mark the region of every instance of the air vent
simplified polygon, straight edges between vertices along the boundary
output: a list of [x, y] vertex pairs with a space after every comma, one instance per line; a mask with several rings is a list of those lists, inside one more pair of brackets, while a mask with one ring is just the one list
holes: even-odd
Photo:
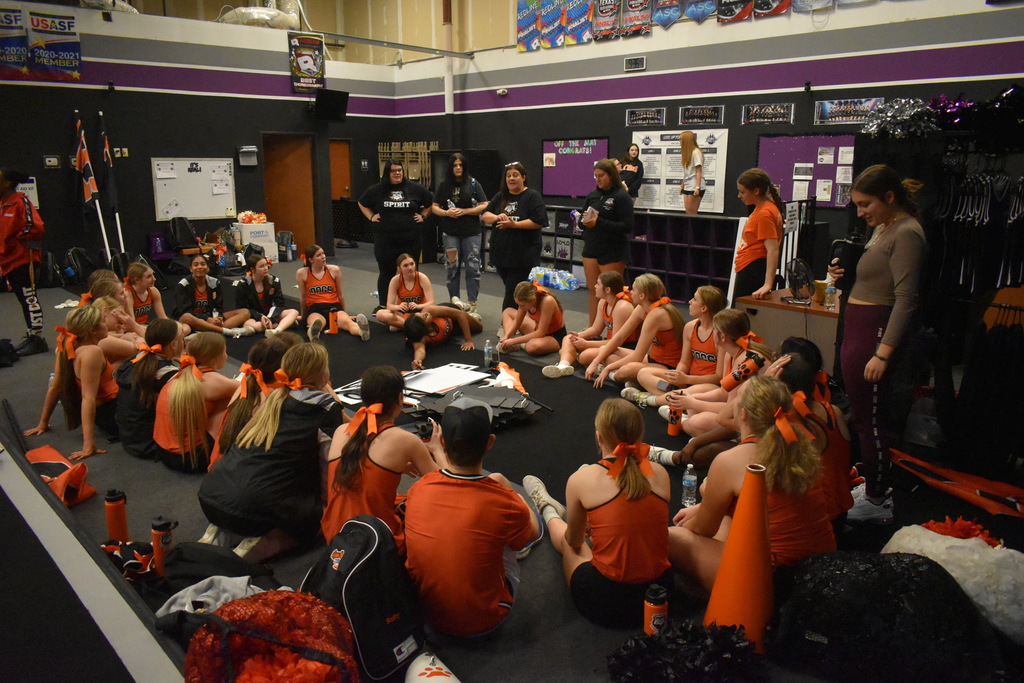
[[637, 57], [630, 57], [624, 58], [624, 72], [642, 71], [646, 70], [646, 56], [639, 56]]

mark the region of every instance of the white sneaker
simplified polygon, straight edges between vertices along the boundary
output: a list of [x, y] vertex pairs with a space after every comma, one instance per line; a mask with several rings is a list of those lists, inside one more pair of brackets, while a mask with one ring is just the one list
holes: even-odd
[[233, 548], [233, 552], [240, 557], [244, 559], [249, 552], [263, 540], [263, 537], [246, 537]]
[[662, 447], [652, 446], [649, 451], [648, 456], [648, 460], [658, 463], [664, 466], [678, 466], [674, 459], [675, 451]]
[[537, 507], [543, 518], [543, 511], [545, 506], [551, 506], [560, 518], [564, 518], [566, 510], [564, 506], [552, 497], [548, 492], [543, 482], [537, 477], [533, 475], [526, 475], [523, 480], [523, 486], [526, 491]]
[[540, 531], [537, 537], [531, 541], [525, 546], [517, 551], [516, 552], [516, 557], [517, 561], [521, 561], [529, 555], [534, 546], [535, 546], [543, 540], [546, 525], [539, 511], [532, 511], [534, 515], [538, 518], [539, 527]]
[[185, 336], [183, 340], [186, 344], [198, 336], [199, 332], [193, 332], [188, 335]]
[[894, 518], [893, 511], [893, 502], [891, 496], [887, 496], [882, 502], [875, 504], [865, 495], [862, 499], [856, 500], [852, 508], [848, 511], [846, 521], [852, 524], [867, 523], [886, 525], [892, 523]]
[[468, 305], [469, 307], [468, 312], [471, 313], [476, 313], [477, 309], [477, 302], [473, 301], [475, 302], [469, 302]]
[[[666, 422], [670, 421], [670, 416], [671, 408], [668, 404], [659, 406], [658, 411], [659, 416], [663, 418]], [[685, 412], [681, 412], [679, 416], [680, 423], [681, 422], [688, 419], [689, 415]]]
[[542, 367], [542, 373], [545, 377], [552, 378], [558, 378], [572, 375], [574, 373], [574, 369], [572, 365], [554, 364]]
[[650, 395], [649, 393], [639, 388], [627, 386], [620, 391], [620, 396], [627, 400], [635, 403], [641, 407], [647, 407], [647, 400]]
[[275, 336], [282, 331], [278, 328], [267, 328], [264, 333], [267, 338], [270, 338]]
[[481, 315], [474, 310], [470, 310], [472, 311], [467, 311], [467, 315], [474, 319], [482, 325], [482, 319]]
[[368, 320], [364, 314], [361, 313], [356, 316], [355, 321], [360, 331], [360, 337], [362, 341], [368, 341], [370, 338], [370, 329]]
[[470, 311], [470, 305], [465, 303], [457, 296], [451, 296], [450, 302], [464, 311]]
[[236, 336], [245, 337], [251, 336], [255, 334], [256, 330], [252, 327], [248, 326], [243, 326], [241, 327], [235, 328]]
[[223, 547], [233, 547], [239, 544], [243, 537], [211, 524], [207, 528], [205, 534], [196, 542]]

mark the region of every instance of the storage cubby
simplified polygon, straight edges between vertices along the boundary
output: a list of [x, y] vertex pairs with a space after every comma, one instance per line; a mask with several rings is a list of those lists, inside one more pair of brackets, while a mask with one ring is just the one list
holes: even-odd
[[690, 274], [702, 274], [710, 276], [714, 274], [711, 268], [711, 253], [709, 249], [692, 247], [688, 250], [689, 254], [689, 264], [686, 272]]

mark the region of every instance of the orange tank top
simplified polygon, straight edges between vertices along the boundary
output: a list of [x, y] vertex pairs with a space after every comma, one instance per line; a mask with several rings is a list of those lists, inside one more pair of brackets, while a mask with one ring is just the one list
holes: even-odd
[[193, 287], [193, 314], [199, 316], [212, 316], [213, 312], [210, 305], [210, 292], [208, 288], [201, 292], [197, 287]]
[[133, 313], [136, 322], [140, 324], [145, 325], [149, 323], [153, 312], [152, 294], [147, 287], [147, 295], [146, 299], [141, 299], [134, 288], [128, 285], [133, 301]]
[[[101, 373], [97, 393], [96, 400], [97, 404], [103, 404], [115, 399], [117, 397], [119, 388], [113, 377], [113, 368], [110, 362], [106, 361], [105, 367]], [[76, 374], [75, 379], [80, 394], [82, 385], [80, 380]]]
[[437, 328], [436, 332], [429, 334], [423, 338], [424, 343], [431, 346], [440, 344], [448, 340], [454, 330], [454, 323], [452, 319], [448, 318], [434, 318], [432, 322]]
[[803, 494], [794, 495], [773, 489], [768, 491], [767, 499], [770, 547], [773, 566], [794, 564], [811, 555], [836, 551], [836, 542], [833, 529], [825, 510], [825, 499], [820, 480], [812, 489]]
[[[637, 583], [649, 581], [657, 578], [670, 568], [667, 553], [668, 527], [666, 520], [668, 516], [668, 502], [651, 492], [639, 499], [629, 500], [621, 491], [616, 497], [604, 504], [587, 511], [587, 516], [591, 531], [593, 556], [592, 565], [604, 576], [614, 581], [625, 583]], [[598, 463], [606, 468], [610, 465], [609, 461], [603, 460]]]
[[420, 280], [419, 273], [417, 272], [414, 285], [411, 289], [405, 289], [404, 279], [400, 274], [399, 277], [397, 295], [399, 303], [404, 303], [422, 304], [425, 300], [425, 292]]
[[[602, 318], [604, 323], [605, 333], [605, 339], [611, 339], [617, 330], [615, 329], [612, 314], [617, 303], [621, 299], [631, 302], [631, 298], [628, 291], [623, 291], [616, 295], [616, 302], [610, 306], [606, 302], [602, 301]], [[639, 336], [640, 326], [637, 326], [623, 342], [625, 344], [636, 342]]]
[[717, 372], [718, 351], [714, 339], [714, 331], [712, 330], [707, 339], [702, 341], [699, 336], [699, 323], [693, 327], [690, 339], [690, 343], [692, 359], [690, 364], [689, 375], [713, 375]]
[[[545, 335], [553, 334], [564, 327], [563, 311], [555, 300], [555, 309], [551, 317], [549, 324], [548, 329], [544, 331]], [[538, 305], [535, 312], [529, 314], [530, 318], [539, 325], [541, 313], [541, 306]], [[550, 296], [545, 293], [544, 296]]]
[[[674, 326], [659, 331], [655, 333], [649, 352], [650, 359], [671, 368], [675, 368], [678, 364], [682, 354], [682, 343], [681, 336], [676, 333]], [[651, 305], [644, 317], [659, 306], [671, 305], [670, 300], [665, 296]]]
[[311, 268], [308, 268], [305, 283], [305, 302], [307, 306], [315, 304], [327, 304], [340, 303], [339, 295], [336, 289], [336, 282], [330, 273], [330, 269], [325, 267], [322, 275], [319, 279], [314, 276]]
[[[157, 400], [154, 427], [154, 440], [160, 447], [169, 452], [181, 454], [183, 450], [178, 441], [178, 431], [170, 415], [170, 394], [171, 388], [178, 379], [174, 378], [167, 383], [161, 390]], [[189, 445], [189, 451], [201, 445], [206, 438], [204, 433], [195, 443]], [[215, 402], [205, 401], [205, 409], [208, 415], [215, 409]], [[204, 374], [213, 370], [207, 368], [201, 370]]]
[[833, 408], [830, 404], [824, 404], [828, 417], [827, 421], [812, 413], [809, 417], [815, 421], [825, 432], [826, 446], [821, 455], [823, 467], [821, 486], [825, 499], [826, 513], [829, 519], [834, 519], [851, 508], [853, 504], [853, 498], [850, 490], [849, 475], [851, 463], [851, 445], [842, 435], [837, 425]]

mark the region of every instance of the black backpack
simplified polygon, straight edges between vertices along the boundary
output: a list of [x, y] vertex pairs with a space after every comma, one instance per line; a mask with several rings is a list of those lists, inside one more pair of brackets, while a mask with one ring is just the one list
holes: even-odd
[[398, 554], [393, 535], [388, 526], [380, 519], [369, 515], [361, 515], [347, 521], [309, 570], [300, 587], [300, 591], [310, 593], [336, 608], [347, 618], [353, 630], [358, 658], [365, 674], [374, 681], [386, 678], [411, 660], [424, 643], [423, 619], [415, 584]]
[[70, 284], [85, 284], [88, 278], [97, 268], [95, 264], [88, 256], [84, 249], [80, 247], [73, 247], [68, 249], [65, 255], [65, 272]]
[[35, 267], [35, 283], [38, 288], [55, 288], [64, 286], [64, 274], [57, 262], [53, 253], [49, 251], [43, 251], [41, 260]]

